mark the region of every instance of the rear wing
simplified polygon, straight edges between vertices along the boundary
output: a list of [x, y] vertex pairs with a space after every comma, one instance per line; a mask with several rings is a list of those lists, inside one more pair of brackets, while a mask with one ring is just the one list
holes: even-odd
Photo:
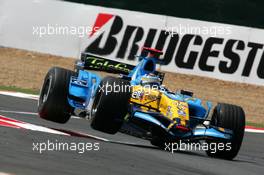
[[[82, 52], [84, 53], [81, 53], [81, 62], [79, 61], [77, 61], [75, 65], [75, 69], [81, 69], [90, 70], [101, 71], [110, 73], [128, 75], [136, 66], [129, 64], [111, 60], [103, 57], [96, 56], [86, 52]], [[159, 76], [161, 78], [162, 82], [165, 74], [165, 73], [156, 71], [155, 74]]]
[[77, 62], [75, 66], [78, 68], [78, 67], [82, 67], [82, 69], [89, 70], [101, 71], [111, 73], [118, 74], [122, 74], [127, 75], [133, 70], [135, 66], [133, 65], [128, 64], [115, 61], [102, 57], [96, 56], [89, 53], [87, 53], [83, 52], [82, 54], [81, 52], [81, 63]]

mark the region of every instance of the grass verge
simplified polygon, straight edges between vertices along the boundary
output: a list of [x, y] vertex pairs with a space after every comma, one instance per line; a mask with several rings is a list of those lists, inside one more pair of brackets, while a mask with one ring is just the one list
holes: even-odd
[[246, 122], [247, 127], [248, 126], [252, 126], [258, 128], [264, 128], [264, 123], [258, 123], [250, 122]]
[[8, 91], [19, 92], [28, 94], [32, 94], [37, 95], [39, 94], [39, 90], [35, 89], [26, 89], [13, 86], [0, 86], [0, 90], [3, 91]]

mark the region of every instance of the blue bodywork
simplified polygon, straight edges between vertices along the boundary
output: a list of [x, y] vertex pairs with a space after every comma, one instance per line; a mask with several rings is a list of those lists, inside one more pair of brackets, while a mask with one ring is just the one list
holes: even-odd
[[[212, 106], [211, 102], [206, 102], [206, 109], [202, 104], [202, 99], [194, 98], [190, 96], [179, 93], [174, 93], [167, 90], [164, 93], [170, 98], [175, 100], [187, 102], [189, 106], [190, 110], [192, 110], [195, 116], [191, 116], [190, 121], [189, 131], [183, 131], [179, 129], [175, 128], [170, 129], [162, 123], [159, 117], [155, 117], [156, 114], [149, 112], [150, 113], [144, 112], [135, 107], [130, 112], [130, 116], [131, 120], [136, 120], [150, 126], [155, 126], [160, 128], [176, 139], [204, 139], [210, 137], [210, 138], [223, 139], [228, 140], [232, 138], [232, 131], [227, 129], [220, 128], [208, 125], [203, 127], [195, 127], [199, 125], [203, 126], [203, 122], [206, 121]], [[98, 75], [92, 72], [80, 69], [78, 71], [78, 76], [72, 76], [70, 81], [69, 88], [69, 94], [68, 101], [70, 105], [76, 109], [88, 110], [89, 106], [93, 99], [96, 93], [96, 90], [99, 86], [101, 79]], [[127, 75], [121, 75], [121, 78], [129, 79], [132, 86], [140, 84], [141, 77], [147, 74], [156, 72], [156, 66], [158, 62], [156, 58], [144, 57], [140, 57], [140, 61], [138, 65], [133, 68]], [[80, 67], [84, 66], [84, 62], [79, 62], [76, 64]]]
[[[71, 106], [75, 108], [83, 109], [83, 110], [89, 105], [90, 99], [92, 99], [94, 97], [96, 90], [98, 87], [100, 83], [101, 79], [98, 75], [84, 70], [79, 70], [78, 73], [78, 77], [76, 77], [72, 76], [70, 81], [69, 88], [69, 97], [75, 97], [73, 98], [68, 98], [68, 101]], [[78, 99], [79, 100], [74, 100], [74, 99]]]

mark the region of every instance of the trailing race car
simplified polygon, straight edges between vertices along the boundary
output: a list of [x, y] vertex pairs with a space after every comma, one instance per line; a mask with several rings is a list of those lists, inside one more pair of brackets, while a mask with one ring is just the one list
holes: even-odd
[[[162, 52], [158, 50], [149, 48], [143, 48], [144, 56], [139, 57], [140, 63], [136, 66], [122, 63], [86, 53], [82, 53], [81, 60], [77, 61], [75, 67], [75, 71], [67, 70], [62, 68], [56, 67], [51, 68], [45, 77], [41, 92], [39, 99], [38, 108], [39, 116], [44, 119], [59, 123], [65, 123], [70, 119], [71, 115], [77, 115], [90, 118], [92, 128], [106, 133], [113, 134], [119, 131], [124, 122], [129, 122], [151, 133], [151, 143], [161, 148], [165, 148], [166, 143], [183, 141], [189, 143], [200, 141], [204, 141], [209, 144], [214, 143], [222, 143], [230, 145], [229, 149], [223, 149], [217, 148], [213, 153], [209, 150], [206, 151], [209, 156], [227, 159], [233, 159], [239, 151], [244, 136], [245, 116], [243, 109], [235, 105], [220, 103], [214, 108], [211, 115], [209, 115], [212, 108], [211, 102], [206, 102], [206, 106], [203, 106], [201, 99], [193, 97], [193, 93], [188, 91], [183, 90], [175, 92], [168, 90], [162, 83], [165, 74], [156, 70], [157, 64], [162, 64], [162, 60], [159, 58]], [[122, 74], [118, 77], [108, 76], [102, 79], [97, 74], [86, 70], [96, 70], [118, 74]]]

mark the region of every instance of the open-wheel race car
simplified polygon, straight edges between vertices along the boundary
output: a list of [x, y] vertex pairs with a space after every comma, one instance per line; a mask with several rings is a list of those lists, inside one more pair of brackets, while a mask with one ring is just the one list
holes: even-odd
[[[71, 115], [75, 115], [90, 119], [91, 128], [107, 133], [114, 134], [119, 131], [124, 122], [129, 122], [151, 133], [151, 143], [163, 149], [167, 143], [176, 143], [182, 141], [187, 143], [203, 141], [208, 144], [213, 143], [220, 143], [229, 144], [228, 149], [223, 149], [217, 148], [213, 153], [209, 150], [205, 150], [209, 156], [226, 159], [233, 159], [238, 153], [243, 140], [245, 123], [245, 114], [241, 107], [234, 105], [222, 103], [217, 104], [211, 112], [212, 106], [212, 102], [206, 102], [204, 107], [201, 99], [194, 97], [192, 92], [183, 90], [174, 92], [169, 90], [162, 84], [164, 76], [164, 73], [157, 71], [157, 65], [162, 63], [162, 59], [159, 58], [162, 52], [158, 50], [149, 48], [143, 48], [144, 56], [139, 56], [140, 62], [135, 66], [100, 57], [87, 53], [82, 53], [81, 59], [76, 62], [75, 67], [75, 71], [68, 70], [58, 67], [54, 67], [49, 70], [44, 80], [39, 99], [38, 108], [39, 116], [44, 119], [59, 123], [65, 123], [70, 119]], [[101, 79], [94, 71], [101, 71], [120, 75], [117, 77], [107, 76]]]

